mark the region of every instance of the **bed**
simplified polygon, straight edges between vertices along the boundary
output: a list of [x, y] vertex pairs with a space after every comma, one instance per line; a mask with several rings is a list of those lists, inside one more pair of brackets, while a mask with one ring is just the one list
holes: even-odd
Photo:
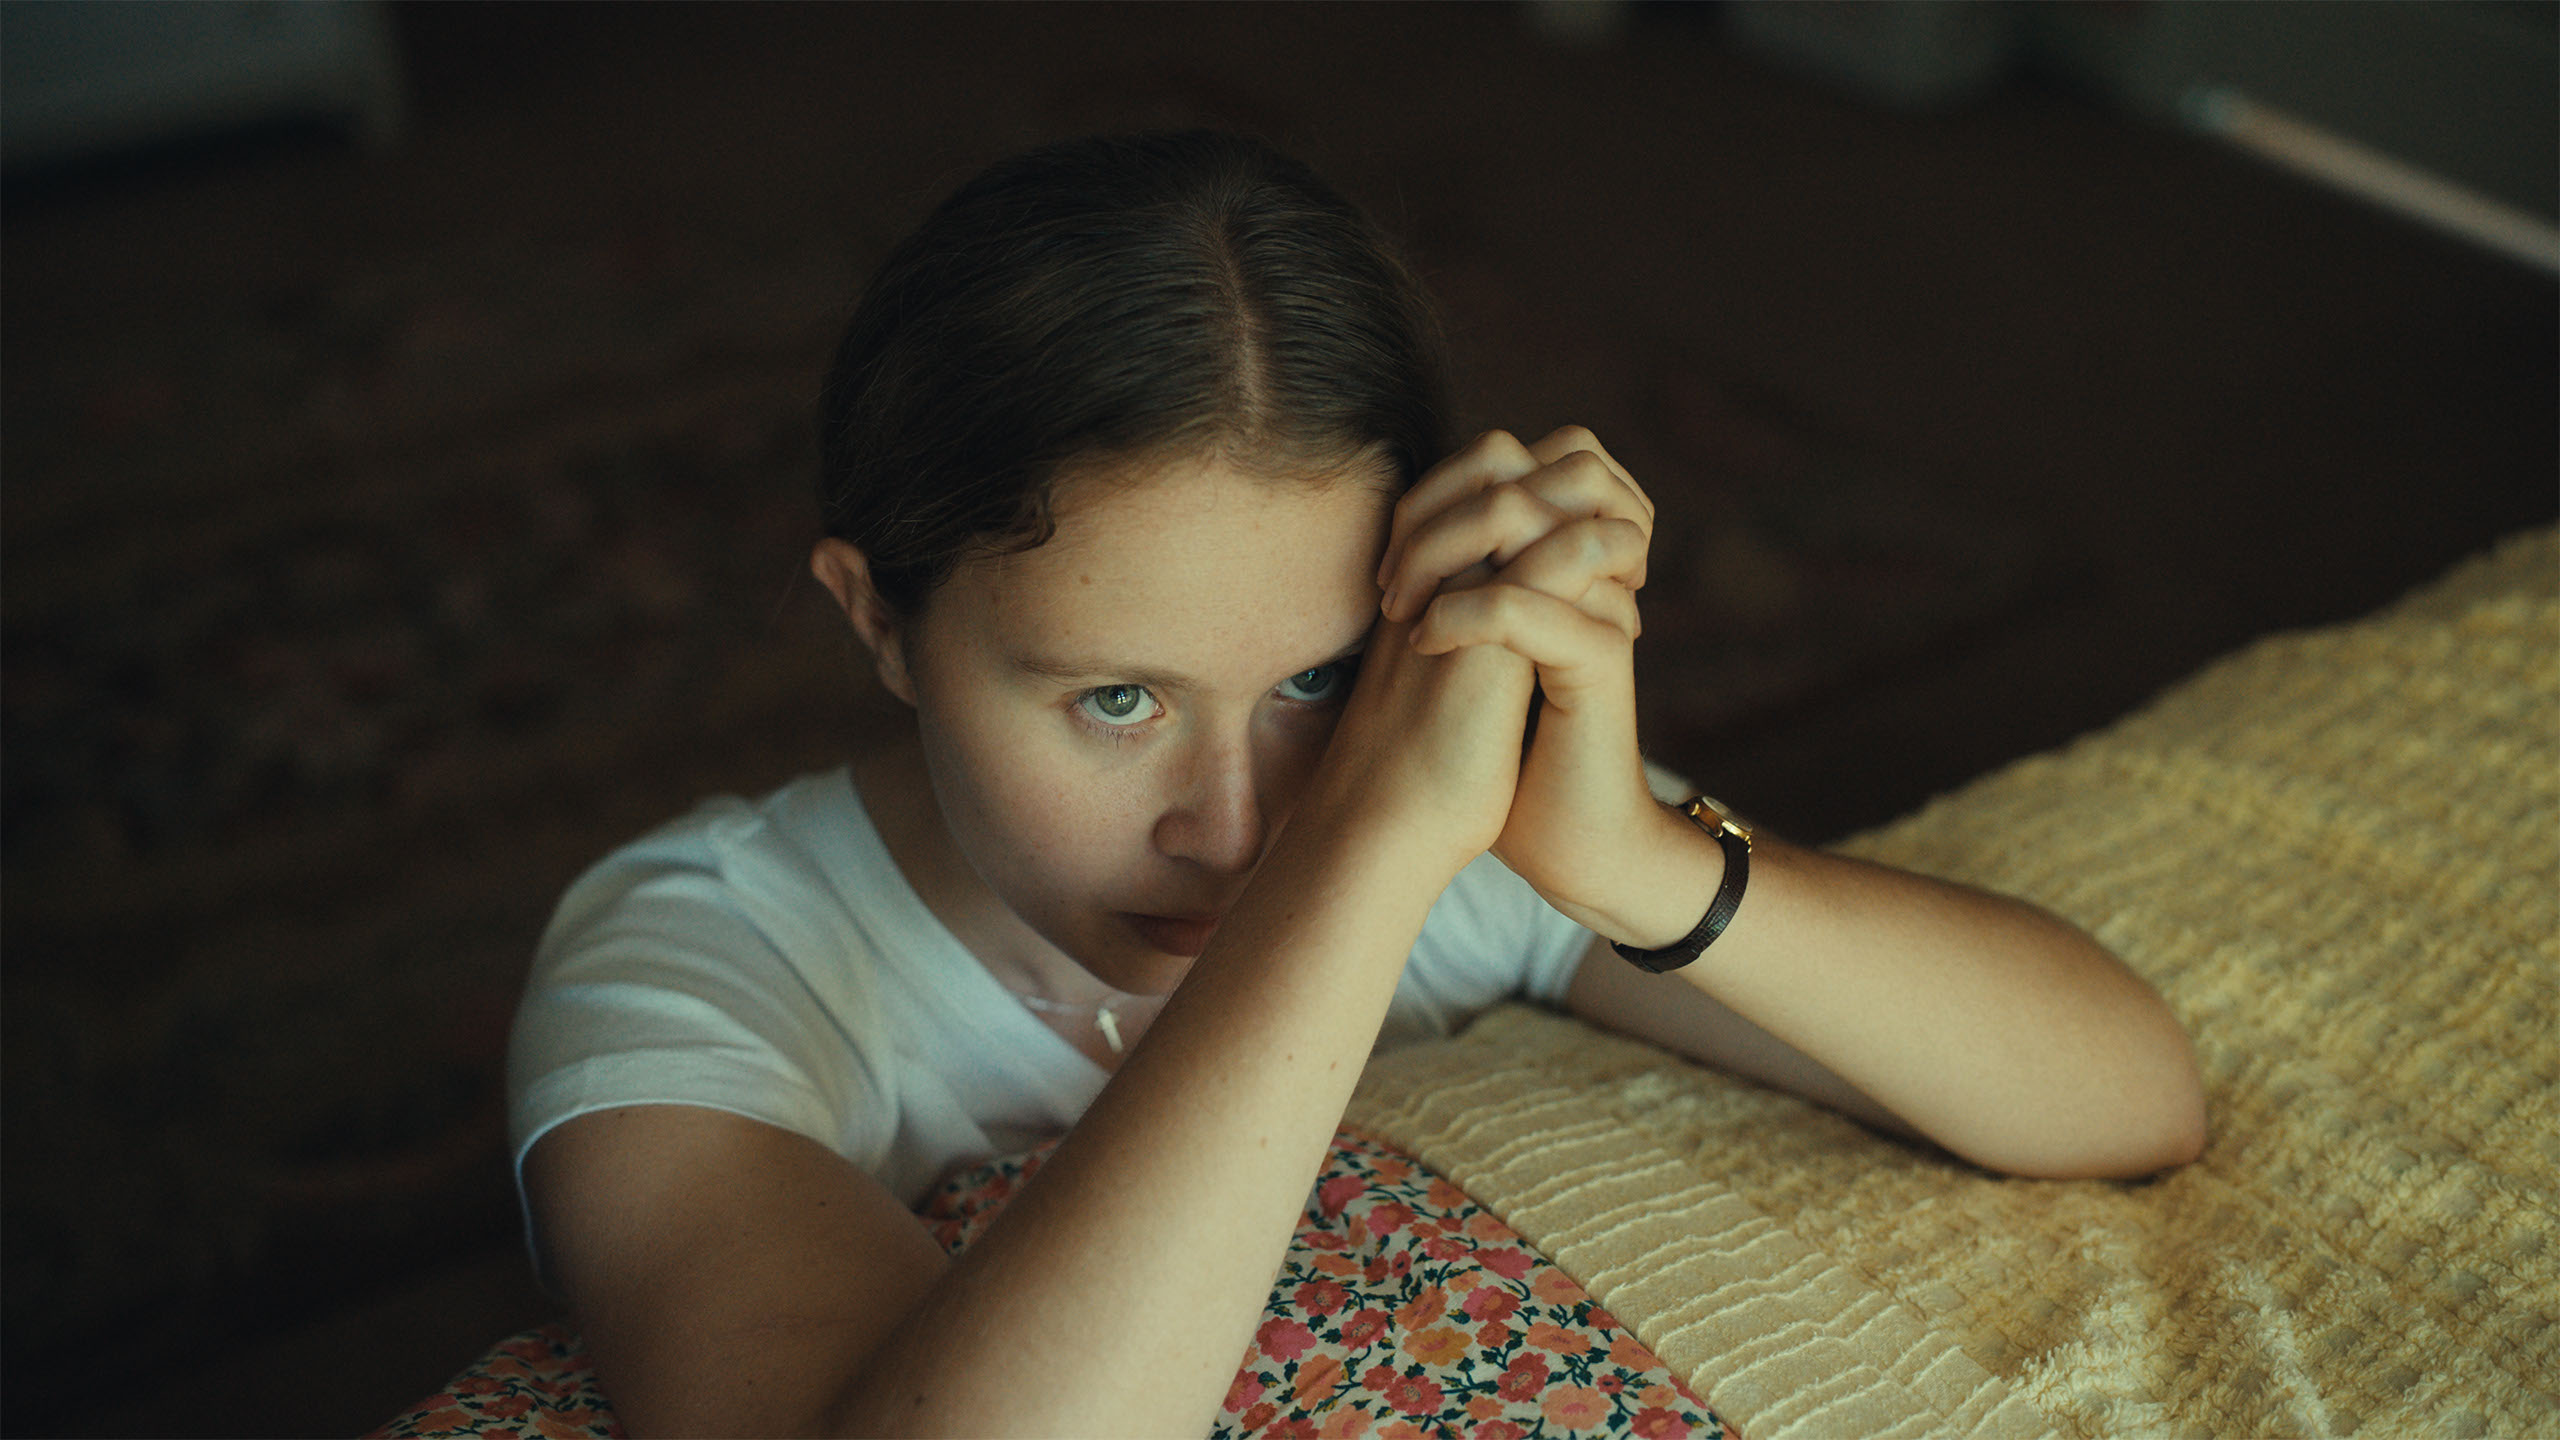
[[2162, 991], [2193, 1035], [2210, 1096], [2212, 1139], [2197, 1163], [2140, 1184], [2003, 1180], [1873, 1133], [1806, 1104], [1523, 1006], [1490, 1012], [1458, 1039], [1380, 1057], [1364, 1080], [1349, 1121], [1412, 1151], [1552, 1256], [1753, 1440], [1849, 1435], [2560, 1434], [2560, 773], [2560, 530], [2521, 535], [2368, 621], [2268, 639], [2206, 670], [2108, 730], [2002, 770], [1841, 848], [1864, 857], [2018, 894], [2086, 926]]
[[[1422, 1245], [1410, 1216], [1439, 1207], [1442, 1268], [1430, 1294], [1509, 1282], [1632, 1374], [1655, 1359], [1670, 1373], [1650, 1410], [1610, 1389], [1612, 1409], [1560, 1412], [1553, 1396], [1508, 1396], [1531, 1427], [1793, 1437], [2560, 1433], [2560, 683], [2560, 529], [2522, 535], [2363, 623], [2273, 637], [2204, 671], [2109, 729], [2011, 766], [1841, 847], [1860, 856], [2025, 896], [2088, 928], [2162, 991], [2193, 1035], [2211, 1099], [2212, 1139], [2198, 1162], [2140, 1183], [2001, 1179], [1804, 1103], [1526, 1004], [1497, 1007], [1457, 1037], [1382, 1053], [1361, 1080], [1337, 1154], [1366, 1175], [1319, 1184], [1301, 1239], [1350, 1219], [1354, 1250], [1386, 1233], [1371, 1202], [1402, 1210], [1392, 1245]], [[511, 1341], [383, 1433], [618, 1433], [573, 1335], [556, 1327]], [[1307, 1387], [1305, 1360], [1249, 1352], [1220, 1433], [1368, 1433], [1343, 1393], [1285, 1417], [1254, 1398]], [[1562, 1383], [1573, 1337], [1500, 1337], [1484, 1343]], [[1374, 1194], [1344, 1206], [1399, 1151], [1458, 1188]], [[1480, 1407], [1477, 1434], [1533, 1434]], [[1434, 1433], [1379, 1408], [1380, 1435]], [[1475, 1357], [1455, 1352], [1433, 1375], [1463, 1377]]]

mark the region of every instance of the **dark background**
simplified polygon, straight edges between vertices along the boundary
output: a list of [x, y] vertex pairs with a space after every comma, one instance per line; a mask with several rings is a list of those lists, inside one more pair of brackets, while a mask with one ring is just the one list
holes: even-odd
[[[1096, 9], [391, 7], [409, 107], [395, 138], [372, 150], [292, 116], [11, 169], [5, 199], [0, 781], [5, 783], [5, 1427], [11, 1432], [341, 1434], [371, 1426], [548, 1307], [525, 1276], [504, 1149], [500, 1063], [512, 994], [551, 903], [584, 863], [711, 791], [753, 792], [838, 760], [887, 714], [800, 567], [814, 530], [809, 419], [819, 366], [866, 268], [941, 192], [992, 157], [1044, 138], [1139, 122], [1243, 125], [1298, 149], [1407, 239], [1448, 310], [1470, 425], [1591, 424], [1663, 506], [1640, 663], [1649, 749], [1765, 824], [1818, 839], [1877, 823], [2010, 758], [2069, 740], [2254, 635], [2359, 615], [2497, 538], [2560, 512], [2560, 307], [2550, 275], [2467, 248], [2198, 138], [2031, 45], [1997, 78], [1900, 108], [1753, 57], [1719, 9], [1632, 5], [1580, 40], [1513, 6]], [[2077, 42], [2130, 43], [2147, 10], [2089, 6]], [[2549, 128], [2511, 137], [2551, 171]]]

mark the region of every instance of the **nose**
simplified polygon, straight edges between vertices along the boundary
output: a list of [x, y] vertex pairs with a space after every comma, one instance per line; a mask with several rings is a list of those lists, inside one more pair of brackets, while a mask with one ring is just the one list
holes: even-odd
[[1168, 778], [1164, 807], [1153, 829], [1158, 852], [1220, 874], [1242, 876], [1256, 866], [1268, 837], [1268, 820], [1255, 751], [1248, 734], [1202, 737], [1184, 748]]

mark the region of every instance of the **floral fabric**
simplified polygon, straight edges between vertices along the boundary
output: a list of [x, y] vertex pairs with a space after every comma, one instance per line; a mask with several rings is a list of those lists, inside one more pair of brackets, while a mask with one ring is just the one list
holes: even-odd
[[[1452, 1184], [1391, 1147], [1347, 1131], [1337, 1136], [1285, 1259], [1263, 1319], [1224, 1401], [1213, 1435], [1220, 1440], [1354, 1440], [1507, 1440], [1608, 1434], [1655, 1440], [1741, 1440], [1580, 1286]], [[622, 1433], [573, 1334], [554, 1324], [504, 1342], [447, 1386], [375, 1433], [382, 1436], [617, 1437]], [[917, 1211], [938, 1242], [956, 1255], [1039, 1168], [1045, 1149], [975, 1167], [937, 1186]]]
[[549, 1324], [504, 1340], [438, 1392], [420, 1401], [371, 1434], [375, 1437], [519, 1436], [553, 1440], [620, 1440], [625, 1434], [606, 1401], [578, 1336], [565, 1325]]

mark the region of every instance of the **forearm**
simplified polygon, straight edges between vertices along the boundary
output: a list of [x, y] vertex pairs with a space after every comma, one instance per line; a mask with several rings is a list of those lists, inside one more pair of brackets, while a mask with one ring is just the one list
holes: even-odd
[[[1763, 835], [1753, 849], [1746, 898], [1725, 934], [1678, 975], [1827, 1068], [1946, 1149], [1991, 1169], [2047, 1177], [2145, 1173], [2191, 1158], [2202, 1137], [2202, 1097], [2189, 1041], [2158, 995], [2085, 934], [2041, 910], [2004, 897], [1786, 844]], [[1672, 824], [1657, 849], [1647, 904], [1662, 913], [1623, 921], [1646, 932], [1634, 943], [1663, 944], [1688, 928], [1722, 876], [1722, 852], [1696, 827], [1665, 811]]]
[[1249, 1340], [1311, 1183], [1390, 1001], [1403, 958], [1446, 877], [1427, 874], [1367, 832], [1302, 812], [1145, 1038], [1037, 1177], [874, 1357], [835, 1418], [839, 1433], [1205, 1433]]

